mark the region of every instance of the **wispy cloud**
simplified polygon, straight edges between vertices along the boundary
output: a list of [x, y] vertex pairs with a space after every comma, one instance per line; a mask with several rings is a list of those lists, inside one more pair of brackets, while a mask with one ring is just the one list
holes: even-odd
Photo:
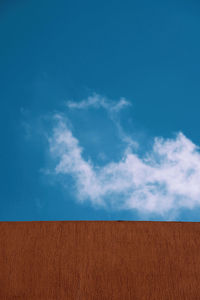
[[124, 132], [119, 120], [119, 113], [122, 109], [126, 108], [132, 104], [129, 101], [122, 97], [118, 102], [109, 100], [105, 97], [102, 96], [95, 93], [91, 96], [90, 96], [86, 99], [79, 102], [71, 101], [66, 102], [66, 104], [69, 109], [81, 109], [96, 108], [94, 109], [102, 108], [106, 110], [110, 118], [115, 124], [118, 130], [120, 137], [124, 142], [128, 143], [130, 147], [132, 147], [137, 148], [138, 146], [137, 142], [132, 140], [132, 138]]
[[101, 97], [103, 96], [94, 93], [93, 95], [88, 97], [87, 99], [83, 100], [80, 102], [70, 101], [66, 102], [67, 107], [71, 109], [85, 109], [93, 107], [94, 108], [99, 108], [101, 107], [105, 109], [110, 112], [115, 113], [113, 112], [118, 112], [125, 107], [130, 105], [132, 104], [125, 99], [126, 98], [121, 98], [117, 103], [113, 101], [108, 100], [106, 97]]
[[[70, 175], [74, 178], [78, 199], [81, 201], [90, 201], [95, 205], [101, 205], [115, 209], [135, 209], [139, 212], [148, 214], [155, 213], [164, 216], [178, 211], [182, 208], [186, 208], [191, 209], [200, 205], [200, 157], [199, 148], [180, 132], [172, 139], [155, 138], [152, 149], [140, 157], [128, 143], [123, 156], [118, 162], [111, 162], [101, 167], [89, 160], [83, 159], [83, 150], [67, 124], [64, 117], [58, 114], [56, 117], [57, 122], [49, 141], [51, 155], [56, 159], [55, 174]], [[104, 99], [98, 96], [95, 101], [93, 97], [78, 103], [68, 104], [70, 107], [83, 108], [93, 105], [97, 107], [105, 105]], [[114, 109], [119, 110], [126, 103], [126, 99], [113, 105], [106, 100], [109, 109]]]

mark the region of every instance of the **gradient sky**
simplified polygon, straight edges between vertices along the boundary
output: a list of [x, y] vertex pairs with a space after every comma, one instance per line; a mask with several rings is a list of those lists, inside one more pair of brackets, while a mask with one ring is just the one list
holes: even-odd
[[[92, 1], [36, 0], [24, 1], [0, 1], [0, 97], [1, 101], [0, 120], [1, 141], [0, 154], [0, 220], [167, 220], [200, 221], [200, 156], [198, 147], [200, 143], [199, 125], [200, 97], [200, 4], [198, 0], [134, 1]], [[69, 134], [69, 139], [61, 143], [58, 139]], [[124, 177], [128, 187], [121, 186]], [[88, 171], [93, 174], [89, 179]], [[143, 195], [147, 188], [149, 193]]]

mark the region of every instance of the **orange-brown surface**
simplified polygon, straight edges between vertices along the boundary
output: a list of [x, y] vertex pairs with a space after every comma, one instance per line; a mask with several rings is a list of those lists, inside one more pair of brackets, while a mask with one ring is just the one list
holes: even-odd
[[200, 223], [156, 222], [77, 221], [56, 222], [0, 222], [0, 300], [6, 299], [49, 300], [68, 300], [96, 300], [100, 299], [105, 300], [117, 299], [122, 300], [136, 299], [140, 300], [156, 299], [154, 300], [171, 299], [200, 299]]

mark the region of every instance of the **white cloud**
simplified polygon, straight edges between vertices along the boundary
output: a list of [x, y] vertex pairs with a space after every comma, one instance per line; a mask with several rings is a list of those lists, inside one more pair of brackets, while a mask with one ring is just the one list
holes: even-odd
[[94, 108], [99, 108], [101, 107], [107, 110], [108, 112], [113, 113], [118, 112], [125, 107], [131, 105], [125, 98], [121, 98], [118, 103], [111, 101], [110, 101], [105, 97], [103, 97], [97, 94], [92, 94], [94, 95], [90, 96], [86, 99], [80, 102], [68, 101], [66, 104], [68, 108], [73, 109], [84, 109], [93, 107]]
[[135, 148], [139, 147], [136, 141], [133, 141], [131, 137], [126, 134], [121, 126], [118, 115], [121, 110], [129, 106], [131, 106], [131, 103], [124, 98], [123, 97], [117, 102], [111, 101], [106, 98], [94, 93], [93, 95], [88, 97], [87, 99], [83, 100], [80, 102], [68, 101], [66, 104], [69, 109], [81, 109], [96, 108], [94, 109], [102, 108], [106, 110], [110, 119], [114, 122], [116, 127], [117, 127], [120, 138], [126, 143], [129, 144], [129, 147]]
[[[155, 138], [152, 150], [147, 153], [142, 157], [135, 153], [128, 145], [121, 160], [117, 162], [111, 162], [102, 167], [97, 166], [83, 158], [83, 150], [79, 144], [79, 142], [73, 135], [70, 129], [66, 123], [64, 117], [57, 115], [57, 124], [54, 129], [53, 133], [49, 140], [51, 155], [56, 159], [55, 174], [69, 175], [73, 176], [76, 186], [77, 195], [80, 201], [90, 200], [94, 205], [101, 205], [115, 209], [135, 209], [142, 213], [156, 213], [163, 216], [176, 211], [182, 208], [187, 208], [191, 209], [200, 205], [200, 157], [199, 148], [181, 133], [178, 133], [174, 139]], [[98, 101], [89, 99], [76, 104], [76, 108], [85, 107], [93, 102], [99, 105], [105, 102], [97, 97]], [[124, 102], [110, 106], [118, 109]]]

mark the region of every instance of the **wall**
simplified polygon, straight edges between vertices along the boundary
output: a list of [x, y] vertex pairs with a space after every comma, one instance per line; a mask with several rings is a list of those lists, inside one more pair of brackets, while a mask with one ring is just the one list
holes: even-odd
[[75, 221], [57, 222], [0, 222], [0, 299], [57, 300], [68, 300], [115, 299], [123, 300], [136, 299], [141, 300], [153, 299], [157, 300], [168, 299], [200, 299], [200, 223], [159, 222]]

